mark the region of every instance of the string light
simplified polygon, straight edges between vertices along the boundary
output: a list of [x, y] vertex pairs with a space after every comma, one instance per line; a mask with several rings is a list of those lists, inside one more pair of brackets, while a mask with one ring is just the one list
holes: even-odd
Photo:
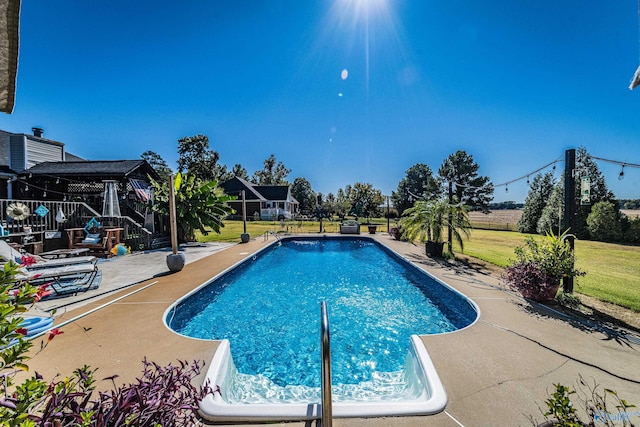
[[59, 194], [65, 196], [71, 193], [67, 193], [48, 189], [48, 188], [45, 183], [45, 187], [40, 187], [32, 183], [30, 184], [24, 181], [17, 180], [25, 185], [24, 190], [25, 192], [29, 191], [30, 188], [38, 189], [43, 191], [43, 197], [46, 197], [47, 192], [51, 192], [57, 194]]
[[603, 158], [594, 156], [588, 156], [594, 159], [610, 163], [619, 165], [623, 167], [627, 167], [640, 168], [640, 164], [637, 164], [620, 161], [608, 159]]
[[525, 179], [527, 180], [527, 184], [530, 184], [530, 176], [535, 174], [547, 168], [553, 164], [553, 170], [555, 170], [556, 164], [562, 160], [559, 158], [549, 163], [548, 163], [541, 167], [518, 178], [499, 184], [496, 184], [495, 187], [505, 186], [507, 193], [508, 191], [508, 185]]
[[[530, 184], [530, 176], [535, 174], [552, 165], [552, 169], [555, 173], [556, 167], [556, 163], [563, 161], [559, 158], [549, 163], [538, 169], [523, 176], [500, 184], [496, 184], [495, 187], [505, 186], [505, 191], [508, 192], [508, 185], [517, 182], [526, 178], [528, 184]], [[620, 165], [622, 168], [618, 176], [618, 180], [624, 180], [624, 168], [627, 167], [640, 168], [640, 164], [636, 164], [608, 159], [589, 155], [593, 159]], [[471, 188], [482, 188], [480, 187], [465, 186]]]

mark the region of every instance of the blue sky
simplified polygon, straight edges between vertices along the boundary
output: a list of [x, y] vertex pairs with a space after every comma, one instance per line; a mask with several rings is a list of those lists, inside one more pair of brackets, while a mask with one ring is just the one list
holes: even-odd
[[[640, 88], [630, 92], [627, 85], [640, 62], [638, 4], [635, 0], [595, 1], [332, 0], [124, 1], [94, 2], [31, 0], [22, 2], [17, 97], [13, 114], [0, 116], [0, 129], [29, 134], [34, 126], [45, 128], [45, 137], [65, 143], [68, 151], [89, 159], [137, 159], [146, 149], [157, 152], [175, 169], [178, 138], [206, 133], [224, 165], [241, 164], [252, 174], [271, 153], [291, 169], [290, 180], [300, 176], [309, 180], [316, 191], [328, 193], [358, 181], [368, 183], [390, 195], [411, 165], [424, 162], [436, 172], [445, 158], [459, 149], [470, 153], [495, 185], [510, 181], [564, 156], [564, 150], [584, 145], [593, 156], [640, 164]], [[627, 167], [624, 180], [617, 180], [621, 166], [599, 162], [608, 184], [618, 198], [640, 198], [640, 169]], [[528, 188], [525, 180], [496, 188], [495, 201], [524, 201]]]

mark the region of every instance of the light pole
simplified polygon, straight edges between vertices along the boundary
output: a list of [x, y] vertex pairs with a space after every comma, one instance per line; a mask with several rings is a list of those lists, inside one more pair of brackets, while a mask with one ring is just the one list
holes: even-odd
[[250, 238], [250, 234], [248, 232], [247, 234], [246, 215], [246, 205], [245, 190], [241, 191], [242, 204], [243, 228], [243, 232], [241, 235], [241, 243], [245, 243], [249, 242]]
[[[565, 153], [564, 189], [564, 216], [563, 227], [565, 231], [573, 231], [573, 225], [575, 213], [576, 198], [575, 191], [575, 166], [576, 162], [575, 157], [575, 149], [568, 149]], [[574, 278], [566, 275], [563, 279], [563, 291], [566, 293], [573, 293]], [[574, 234], [567, 234], [569, 245], [572, 252], [574, 249]], [[560, 235], [563, 231], [563, 230], [559, 230]]]
[[170, 174], [168, 182], [169, 188], [168, 187], [169, 201], [170, 227], [172, 249], [172, 253], [166, 256], [166, 262], [168, 267], [171, 272], [177, 272], [182, 270], [185, 264], [185, 257], [184, 253], [178, 252], [177, 221], [175, 198], [174, 176]]
[[387, 208], [387, 233], [389, 233], [390, 227], [390, 196], [386, 196]]
[[322, 203], [322, 198], [319, 194], [317, 197], [317, 207], [316, 212], [319, 218], [319, 233], [322, 233], [323, 229], [322, 228], [322, 220], [323, 216]]

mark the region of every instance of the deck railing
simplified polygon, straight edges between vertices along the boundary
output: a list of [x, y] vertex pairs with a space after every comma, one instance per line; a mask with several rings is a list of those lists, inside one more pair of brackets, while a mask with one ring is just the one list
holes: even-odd
[[[33, 200], [0, 199], [0, 225], [10, 234], [22, 233], [29, 229], [34, 233], [38, 232], [53, 231], [58, 231], [67, 219], [77, 215], [88, 216], [100, 216], [100, 214], [83, 202], [44, 201]], [[18, 217], [16, 219], [14, 215], [9, 215], [8, 210], [12, 212], [17, 212], [17, 208], [29, 213], [23, 218]]]
[[[75, 202], [7, 199], [0, 199], [0, 224], [3, 234], [14, 240], [27, 240], [45, 242], [45, 234], [62, 231], [66, 228], [84, 227], [91, 218], [95, 218], [103, 225], [123, 228], [121, 241], [133, 250], [142, 250], [154, 248], [154, 241], [161, 235], [154, 235], [141, 224], [128, 216], [116, 217], [104, 217], [84, 202]], [[13, 218], [7, 214], [7, 208], [15, 212], [17, 207], [29, 213], [23, 218]]]

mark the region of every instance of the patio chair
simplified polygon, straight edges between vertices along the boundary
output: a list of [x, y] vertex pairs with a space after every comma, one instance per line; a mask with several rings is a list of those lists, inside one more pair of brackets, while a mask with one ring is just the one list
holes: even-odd
[[90, 263], [32, 270], [23, 267], [24, 274], [20, 274], [16, 278], [21, 281], [25, 280], [34, 286], [49, 285], [49, 289], [53, 291], [56, 296], [74, 295], [78, 293], [97, 288], [100, 285], [97, 279], [99, 271], [98, 266]]
[[97, 264], [98, 258], [94, 256], [81, 256], [52, 259], [48, 259], [25, 252], [20, 252], [14, 248], [5, 241], [0, 239], [0, 263], [3, 263], [12, 260], [21, 265], [24, 257], [31, 257], [35, 262], [35, 264], [30, 265], [28, 269], [32, 270], [46, 268], [58, 267], [88, 263]]
[[[35, 286], [48, 284], [54, 296], [64, 296], [97, 288], [101, 280], [101, 272], [98, 267], [96, 257], [88, 256], [50, 260], [42, 260], [31, 265], [21, 267], [22, 273], [16, 277], [17, 281], [26, 281]], [[20, 264], [26, 254], [22, 254], [10, 246], [4, 241], [0, 239], [0, 262], [6, 262], [13, 261]]]

